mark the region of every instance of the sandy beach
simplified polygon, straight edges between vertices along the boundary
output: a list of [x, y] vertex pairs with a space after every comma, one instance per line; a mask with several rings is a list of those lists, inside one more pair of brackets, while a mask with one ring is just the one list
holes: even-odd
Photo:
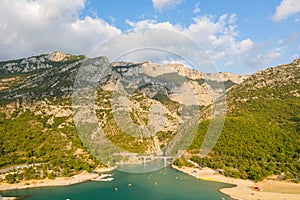
[[[228, 195], [233, 199], [246, 200], [275, 200], [300, 200], [300, 184], [290, 183], [286, 182], [282, 182], [270, 180], [266, 180], [256, 183], [252, 181], [248, 180], [237, 179], [224, 176], [218, 173], [214, 170], [209, 168], [202, 168], [184, 167], [180, 168], [173, 165], [172, 167], [175, 169], [188, 174], [202, 180], [220, 182], [236, 185], [235, 187], [229, 188], [224, 188], [220, 189], [221, 192]], [[99, 176], [99, 175], [94, 173], [82, 172], [83, 173], [70, 177], [58, 177], [53, 180], [49, 179], [23, 181], [19, 183], [13, 184], [4, 183], [0, 183], [0, 190], [9, 190], [30, 188], [37, 187], [62, 186], [70, 185], [88, 181]], [[113, 170], [116, 168], [103, 168], [96, 171], [101, 172], [108, 172]], [[250, 187], [256, 186], [262, 189], [262, 191], [255, 191]], [[10, 200], [15, 199], [14, 197], [2, 197], [3, 200]]]
[[92, 179], [98, 177], [98, 174], [93, 174], [85, 172], [82, 173], [71, 177], [59, 177], [52, 180], [50, 179], [34, 180], [30, 180], [22, 181], [19, 183], [10, 184], [8, 183], [0, 183], [0, 190], [7, 190], [22, 189], [36, 187], [58, 186], [63, 186], [70, 185], [87, 181]]
[[[226, 177], [218, 173], [214, 170], [209, 168], [204, 168], [202, 169], [190, 167], [184, 167], [180, 168], [176, 166], [171, 166], [175, 169], [188, 174], [202, 180], [221, 182], [236, 185], [235, 187], [230, 188], [226, 188], [220, 189], [221, 192], [228, 195], [233, 199], [246, 200], [275, 200], [273, 199], [280, 200], [300, 200], [300, 184], [284, 182], [278, 181], [266, 180], [256, 183], [252, 181], [248, 180], [238, 179]], [[262, 191], [257, 191], [252, 189], [253, 186], [256, 186], [262, 189]]]
[[17, 198], [15, 197], [1, 197], [1, 200], [17, 200]]
[[[53, 179], [47, 179], [49, 178], [38, 180], [26, 180], [22, 181], [19, 183], [12, 184], [4, 183], [0, 183], [0, 191], [7, 190], [22, 189], [38, 187], [60, 186], [63, 186], [75, 184], [83, 182], [88, 181], [99, 176], [97, 173], [93, 173], [83, 172], [81, 174], [75, 175], [71, 177], [58, 177], [52, 180]], [[108, 172], [113, 170], [116, 168], [102, 168], [97, 170], [99, 172]], [[4, 199], [3, 196], [2, 199]]]

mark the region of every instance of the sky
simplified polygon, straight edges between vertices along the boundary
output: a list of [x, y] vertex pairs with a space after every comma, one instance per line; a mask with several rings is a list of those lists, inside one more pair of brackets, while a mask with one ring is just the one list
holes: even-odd
[[[206, 53], [218, 71], [223, 71], [244, 74], [249, 74], [273, 66], [290, 62], [294, 59], [300, 57], [300, 0], [175, 0], [43, 0], [1, 0], [0, 5], [0, 60], [7, 60], [54, 52], [58, 50], [66, 53], [92, 55], [94, 48], [101, 48], [101, 44], [105, 41], [110, 41], [117, 37], [119, 46], [114, 46], [111, 51], [120, 47], [120, 52], [150, 45], [169, 50], [174, 50], [166, 40], [176, 41], [181, 35], [189, 39], [179, 41], [177, 46], [182, 50], [178, 52], [190, 52], [191, 40], [200, 47], [202, 51]], [[162, 31], [162, 34], [153, 34], [149, 32], [142, 37], [139, 30], [157, 28], [174, 32], [174, 34]], [[138, 55], [140, 60], [147, 60], [152, 59], [146, 51]], [[177, 62], [164, 56], [165, 59], [157, 62]]]

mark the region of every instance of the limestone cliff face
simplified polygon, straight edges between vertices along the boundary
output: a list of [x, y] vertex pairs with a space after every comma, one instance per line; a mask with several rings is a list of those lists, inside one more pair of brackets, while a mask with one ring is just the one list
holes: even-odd
[[[273, 88], [291, 82], [299, 84], [299, 60], [295, 60], [292, 64], [267, 69], [250, 76], [237, 75], [230, 73], [222, 73], [210, 74], [191, 69], [181, 64], [157, 64], [150, 62], [139, 63], [121, 62], [112, 63], [104, 66], [100, 65], [94, 68], [105, 71], [104, 76], [97, 84], [97, 89], [95, 93], [95, 109], [99, 124], [111, 139], [115, 136], [120, 139], [114, 142], [124, 149], [138, 147], [134, 153], [158, 152], [176, 135], [176, 131], [187, 117], [193, 118], [194, 110], [200, 109], [204, 117], [209, 116], [209, 107], [216, 98], [224, 94], [225, 89], [229, 108], [233, 109], [236, 102], [247, 102], [251, 97], [246, 96], [258, 88], [269, 86]], [[0, 102], [7, 116], [12, 115], [14, 109], [20, 108], [33, 110], [38, 115], [42, 114], [50, 117], [47, 123], [53, 124], [56, 118], [66, 117], [66, 124], [60, 124], [59, 128], [70, 122], [72, 126], [72, 98], [74, 83], [78, 71], [85, 62], [98, 63], [102, 60], [108, 60], [101, 57], [86, 60], [82, 57], [67, 55], [61, 52], [55, 52], [48, 55], [42, 55], [12, 61], [0, 62]], [[128, 121], [123, 120], [125, 129], [129, 127], [133, 129], [138, 125], [146, 130], [146, 133], [161, 129], [155, 137], [142, 140], [138, 138], [129, 138], [114, 120], [112, 112], [113, 108], [120, 113], [125, 110]], [[125, 94], [123, 96], [128, 104], [120, 104], [120, 107], [113, 107], [113, 95], [119, 83], [121, 83]], [[288, 93], [299, 97], [299, 89], [293, 87]], [[164, 127], [159, 123], [163, 121], [156, 118], [164, 119]], [[189, 115], [184, 115], [183, 108]], [[151, 110], [153, 115], [148, 115]], [[258, 96], [253, 96], [252, 98], [258, 98]]]
[[243, 81], [249, 77], [249, 75], [245, 75], [235, 74], [227, 72], [221, 72], [219, 73], [207, 73], [205, 74], [205, 78], [209, 80], [220, 81], [222, 82], [231, 81], [237, 84], [239, 84], [243, 82]]
[[65, 58], [70, 56], [71, 55], [67, 55], [60, 51], [55, 51], [57, 52], [54, 52], [48, 55], [48, 58], [50, 61], [59, 62], [63, 61]]
[[249, 76], [247, 75], [234, 74], [229, 72], [209, 73], [203, 73], [196, 70], [191, 69], [179, 63], [165, 64], [155, 64], [150, 61], [147, 62], [143, 63], [142, 62], [141, 66], [143, 69], [145, 74], [156, 77], [157, 76], [169, 73], [178, 73], [178, 75], [185, 77], [192, 80], [204, 79], [213, 81], [217, 81], [222, 82], [231, 81], [237, 84], [241, 83]]
[[[144, 90], [151, 99], [158, 93], [158, 87], [160, 92], [165, 94], [171, 99], [180, 103], [195, 104], [206, 106], [211, 104], [212, 96], [220, 96], [221, 86], [227, 89], [242, 82], [247, 76], [237, 75], [229, 73], [222, 73], [212, 74], [202, 73], [196, 70], [191, 69], [181, 64], [157, 64], [150, 62], [139, 63], [121, 62], [115, 62], [110, 65], [106, 77], [99, 81], [104, 90], [114, 90], [116, 79], [131, 79], [132, 83], [139, 84], [149, 84]], [[33, 99], [45, 97], [71, 96], [73, 84], [77, 72], [84, 60], [79, 58], [70, 61], [71, 55], [58, 51], [50, 54], [38, 56], [0, 63], [0, 71], [10, 76], [16, 73], [26, 73], [30, 72], [29, 76], [22, 76], [9, 84], [3, 83], [0, 84], [0, 89], [3, 93], [0, 97], [7, 99], [13, 99], [21, 97], [24, 99]], [[179, 82], [186, 82], [178, 87]], [[219, 85], [219, 88], [214, 86]]]
[[[168, 81], [168, 85], [176, 84], [176, 82], [183, 82], [185, 83], [177, 87], [173, 87], [168, 93], [169, 98], [177, 102], [190, 105], [195, 104], [202, 106], [206, 106], [212, 103], [212, 100], [225, 93], [225, 91], [234, 85], [242, 83], [248, 76], [238, 75], [231, 73], [203, 73], [193, 69], [191, 69], [179, 63], [165, 64], [158, 64], [147, 61], [149, 62], [139, 63], [138, 64], [122, 62], [113, 63], [112, 66], [114, 72], [121, 73], [123, 77], [131, 77], [136, 83], [140, 82], [142, 77], [145, 78], [145, 82], [158, 85]], [[110, 81], [106, 86], [106, 88], [113, 88]], [[157, 94], [150, 94], [152, 90], [147, 91], [149, 96], [154, 96]]]

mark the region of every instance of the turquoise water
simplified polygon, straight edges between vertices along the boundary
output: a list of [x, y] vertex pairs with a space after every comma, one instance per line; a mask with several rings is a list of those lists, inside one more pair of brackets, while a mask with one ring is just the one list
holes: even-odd
[[[75, 185], [62, 187], [51, 187], [28, 189], [5, 192], [0, 192], [4, 196], [26, 196], [25, 200], [63, 200], [67, 199], [76, 200], [83, 200], [92, 199], [103, 200], [101, 199], [110, 200], [120, 199], [125, 200], [161, 200], [159, 199], [168, 200], [166, 199], [175, 200], [187, 200], [191, 199], [204, 200], [219, 200], [223, 198], [227, 200], [231, 199], [217, 190], [220, 188], [227, 187], [231, 187], [230, 185], [226, 184], [199, 180], [170, 168], [166, 168], [155, 172], [142, 174], [125, 173], [120, 171], [113, 171], [115, 180], [108, 182], [94, 182], [92, 181]], [[132, 183], [131, 187], [127, 186]], [[119, 188], [116, 192], [115, 188]]]

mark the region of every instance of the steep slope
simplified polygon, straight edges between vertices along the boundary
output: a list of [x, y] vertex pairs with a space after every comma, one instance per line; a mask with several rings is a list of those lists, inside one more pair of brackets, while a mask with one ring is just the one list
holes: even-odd
[[[51, 57], [54, 54], [35, 56], [28, 58], [11, 61], [0, 62], [1, 77], [0, 80], [1, 89], [0, 94], [0, 135], [1, 139], [0, 144], [0, 168], [4, 168], [0, 171], [0, 180], [5, 178], [5, 173], [13, 169], [11, 166], [20, 167], [24, 169], [6, 177], [7, 181], [11, 183], [25, 179], [53, 178], [56, 176], [69, 176], [78, 173], [83, 170], [90, 171], [101, 164], [98, 161], [89, 156], [78, 136], [72, 121], [72, 112], [70, 96], [76, 70], [85, 57], [61, 54], [59, 61]], [[31, 164], [37, 164], [34, 168]]]
[[[75, 174], [82, 170], [91, 170], [100, 165], [99, 161], [89, 154], [79, 137], [74, 124], [72, 108], [72, 95], [75, 78], [79, 69], [86, 61], [84, 56], [67, 55], [61, 52], [55, 52], [48, 55], [43, 55], [11, 61], [0, 62], [0, 155], [0, 168], [36, 163], [40, 166], [33, 168], [28, 165], [29, 169], [9, 179], [13, 182], [19, 180], [45, 177], [64, 176]], [[185, 88], [175, 87], [185, 81], [198, 91], [196, 95], [200, 108], [210, 104], [211, 98], [207, 88], [212, 85], [217, 86], [224, 82], [230, 83], [225, 87], [229, 87], [244, 80], [243, 76], [231, 74], [220, 80], [216, 79], [216, 74], [211, 81], [204, 81], [204, 75], [196, 71], [188, 69], [181, 65], [174, 64], [170, 65], [159, 65], [149, 62], [138, 64], [121, 62], [111, 64], [105, 77], [101, 80], [95, 94], [95, 109], [99, 122], [100, 127], [105, 130], [108, 138], [117, 145], [134, 153], [153, 152], [160, 154], [163, 147], [174, 135], [179, 122], [180, 115], [178, 111], [179, 105], [190, 100], [185, 95], [181, 95]], [[118, 79], [122, 79], [123, 83], [140, 83], [140, 87], [132, 93], [130, 98], [131, 104], [130, 117], [134, 123], [140, 126], [146, 126], [151, 120], [148, 115], [149, 109], [154, 105], [162, 105], [167, 109], [166, 116], [169, 120], [166, 126], [154, 137], [142, 140], [135, 137], [129, 136], [120, 129], [113, 118], [111, 103], [112, 94]], [[219, 88], [212, 88], [217, 96]], [[195, 106], [188, 102], [186, 106]], [[90, 59], [95, 62], [100, 58]]]
[[[228, 73], [212, 74], [203, 74], [185, 67], [179, 64], [159, 65], [149, 62], [139, 64], [122, 62], [118, 63], [112, 63], [106, 76], [99, 82], [99, 86], [95, 95], [95, 110], [101, 127], [106, 131], [107, 137], [117, 145], [134, 153], [145, 152], [158, 152], [174, 137], [180, 116], [179, 105], [187, 103], [189, 99], [186, 95], [181, 95], [185, 88], [172, 89], [174, 85], [187, 81], [197, 92], [195, 96], [200, 107], [208, 106], [211, 102], [211, 95], [218, 95], [219, 83], [223, 83], [227, 91], [227, 101], [228, 111], [223, 132], [213, 151], [207, 158], [201, 159], [195, 156], [193, 160], [210, 167], [224, 169], [224, 175], [259, 180], [269, 175], [278, 174], [280, 178], [299, 181], [300, 128], [299, 103], [299, 59], [289, 64], [267, 69], [248, 77]], [[72, 113], [72, 94], [75, 77], [84, 60], [84, 56], [66, 55], [58, 51], [53, 54], [45, 55], [11, 61], [0, 62], [0, 133], [2, 139], [0, 143], [0, 167], [30, 163], [40, 163], [40, 168], [30, 171], [15, 179], [58, 176], [74, 174], [83, 169], [90, 170], [101, 164], [89, 155], [82, 143], [75, 128]], [[148, 109], [154, 105], [162, 105], [168, 109], [166, 114], [168, 120], [167, 126], [154, 137], [142, 140], [129, 136], [121, 130], [113, 119], [111, 103], [111, 98], [116, 85], [116, 80], [123, 78], [123, 83], [142, 83], [140, 87], [131, 94], [130, 100], [131, 104], [130, 117], [134, 123], [140, 126], [146, 126], [149, 122]], [[206, 120], [200, 123], [199, 135], [195, 139], [190, 149], [191, 153], [196, 152], [202, 142], [210, 121]], [[207, 90], [212, 87], [212, 94]]]
[[[260, 180], [270, 175], [276, 174], [278, 179], [292, 180], [299, 183], [300, 177], [300, 91], [300, 59], [296, 59], [292, 63], [266, 69], [258, 72], [251, 76], [242, 83], [231, 88], [227, 93], [227, 100], [228, 112], [222, 133], [216, 145], [211, 153], [205, 158], [200, 158], [195, 156], [191, 159], [202, 165], [211, 167], [217, 169], [224, 169], [225, 175], [247, 179]], [[191, 147], [191, 152], [195, 152], [199, 148], [208, 127], [209, 120], [204, 120], [200, 125], [199, 134]]]
[[11, 61], [0, 62], [0, 103], [4, 104], [18, 100], [21, 104], [22, 101], [27, 102], [34, 100], [40, 100], [46, 98], [57, 98], [70, 96], [72, 92], [72, 88], [76, 73], [80, 65], [84, 60], [85, 56], [79, 56], [60, 54], [65, 59], [57, 61], [52, 58], [58, 52], [54, 52], [53, 54], [37, 56]]
[[[176, 135], [182, 120], [181, 116], [182, 105], [192, 110], [194, 105], [202, 107], [210, 104], [212, 100], [212, 95], [218, 95], [220, 88], [212, 86], [219, 86], [228, 81], [232, 83], [231, 86], [237, 84], [229, 79], [233, 77], [234, 81], [241, 82], [244, 77], [239, 75], [233, 75], [220, 79], [218, 74], [214, 75], [212, 80], [206, 80], [207, 74], [203, 74], [197, 71], [187, 68], [180, 64], [167, 64], [161, 65], [148, 62], [138, 64], [124, 63], [113, 63], [111, 71], [104, 80], [100, 84], [101, 86], [97, 92], [96, 111], [102, 128], [111, 141], [124, 149], [134, 153], [155, 153], [162, 154], [167, 143]], [[111, 104], [113, 90], [115, 89], [118, 80], [121, 80], [126, 90], [130, 91], [133, 87], [130, 85], [136, 85], [138, 86], [133, 93], [127, 93], [130, 98], [130, 117], [135, 124], [146, 128], [151, 120], [154, 127], [158, 121], [149, 119], [149, 111], [152, 106], [161, 106], [167, 109], [165, 115], [167, 118], [166, 124], [157, 134], [147, 139], [141, 139], [138, 137], [132, 137], [124, 132], [124, 129], [120, 128], [116, 122], [113, 115]], [[188, 92], [191, 87], [195, 93]], [[129, 120], [126, 126], [131, 125]], [[121, 119], [126, 120], [126, 115]], [[193, 103], [193, 95], [196, 97]], [[131, 130], [136, 128], [132, 125]], [[212, 88], [210, 91], [208, 88]], [[155, 132], [154, 130], [149, 132]]]

